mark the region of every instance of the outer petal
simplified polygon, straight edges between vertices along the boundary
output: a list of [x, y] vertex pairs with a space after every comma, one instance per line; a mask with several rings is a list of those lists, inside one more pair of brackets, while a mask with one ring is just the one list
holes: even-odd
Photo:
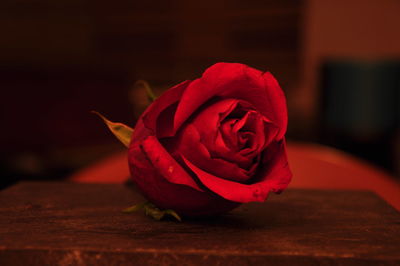
[[[279, 103], [282, 99], [283, 93], [278, 85], [274, 83], [268, 78], [270, 74], [264, 77], [262, 72], [242, 64], [232, 63], [219, 63], [212, 66], [206, 70], [201, 78], [194, 81], [189, 85], [183, 94], [181, 101], [177, 109], [174, 120], [174, 128], [175, 133], [183, 123], [201, 106], [210, 99], [217, 96], [225, 98], [233, 98], [245, 100], [250, 103], [261, 113], [275, 124], [283, 127], [282, 132], [286, 132], [286, 127], [287, 121], [280, 122], [276, 120], [287, 116], [286, 105], [283, 96], [283, 103]], [[269, 90], [278, 90], [281, 92], [269, 92]]]
[[268, 146], [263, 155], [263, 162], [264, 168], [257, 177], [259, 180], [259, 182], [268, 182], [271, 186], [273, 192], [279, 193], [287, 187], [290, 182], [292, 177], [292, 173], [289, 167], [287, 158], [286, 147], [286, 143], [285, 139], [278, 142], [275, 142]]
[[272, 112], [268, 116], [274, 123], [274, 124], [278, 126], [280, 130], [277, 136], [277, 140], [282, 139], [286, 132], [287, 125], [288, 121], [288, 117], [286, 103], [286, 99], [284, 94], [278, 83], [278, 82], [270, 72], [266, 72], [263, 76], [268, 97], [268, 104], [270, 107]]
[[[150, 105], [142, 115], [139, 119], [137, 124], [135, 127], [135, 131], [132, 137], [132, 141], [137, 142], [141, 141], [150, 134], [156, 135], [157, 123], [158, 119], [161, 113], [167, 110], [167, 111], [175, 104], [179, 101], [184, 91], [190, 83], [192, 81], [185, 81], [173, 87], [167, 91]], [[170, 123], [173, 124], [173, 122]]]
[[146, 198], [160, 208], [167, 209], [172, 209], [183, 215], [191, 216], [208, 215], [213, 215], [226, 212], [238, 206], [240, 204], [229, 201], [222, 198], [209, 192], [201, 192], [188, 186], [171, 183], [163, 176], [157, 170], [148, 159], [139, 145], [132, 145], [129, 150], [129, 165], [131, 174], [134, 182]]
[[152, 136], [148, 136], [142, 143], [143, 150], [154, 167], [165, 179], [172, 183], [177, 184], [186, 185], [200, 191], [203, 191], [196, 183], [193, 179], [171, 156], [159, 142], [156, 137]]
[[184, 91], [190, 83], [190, 81], [185, 81], [168, 90], [151, 104], [150, 106], [143, 115], [143, 119], [145, 123], [148, 128], [155, 129], [157, 119], [160, 113], [168, 107], [173, 104], [180, 100], [182, 95]]
[[254, 201], [263, 201], [267, 198], [269, 191], [278, 192], [283, 190], [289, 183], [292, 175], [287, 163], [285, 148], [283, 142], [278, 144], [277, 153], [274, 155], [268, 156], [273, 159], [265, 166], [267, 170], [264, 171], [260, 181], [250, 185], [242, 184], [216, 177], [202, 170], [196, 166], [186, 158], [183, 159], [187, 165], [197, 176], [202, 183], [213, 192], [228, 200], [244, 203]]
[[219, 178], [204, 171], [197, 167], [193, 164], [187, 159], [183, 157], [184, 161], [188, 166], [198, 177], [204, 185], [212, 191], [224, 198], [228, 200], [238, 202], [245, 203], [253, 201], [264, 201], [268, 194], [270, 188], [257, 184], [247, 185]]

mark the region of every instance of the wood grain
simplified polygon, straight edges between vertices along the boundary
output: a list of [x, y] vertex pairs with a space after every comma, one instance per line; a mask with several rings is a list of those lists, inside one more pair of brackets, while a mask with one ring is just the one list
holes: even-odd
[[222, 264], [227, 265], [372, 265], [400, 265], [400, 214], [371, 192], [358, 191], [300, 190], [290, 189], [279, 195], [271, 195], [267, 202], [247, 204], [223, 216], [200, 220], [186, 219], [181, 223], [170, 221], [155, 221], [139, 213], [133, 214], [121, 213], [123, 209], [143, 200], [131, 187], [118, 185], [82, 184], [55, 182], [22, 182], [0, 193], [0, 265], [204, 265]]

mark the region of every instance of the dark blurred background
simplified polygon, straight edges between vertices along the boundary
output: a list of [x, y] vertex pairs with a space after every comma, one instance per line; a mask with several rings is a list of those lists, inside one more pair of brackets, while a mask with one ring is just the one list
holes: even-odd
[[367, 160], [399, 177], [400, 137], [400, 0], [300, 0], [196, 1], [174, 0], [150, 1], [122, 0], [107, 1], [75, 0], [3, 0], [0, 4], [0, 85], [1, 91], [0, 186], [4, 187], [21, 179], [60, 179], [120, 148], [117, 142], [90, 110], [98, 110], [113, 120], [133, 125], [138, 113], [144, 108], [143, 93], [132, 86], [137, 79], [148, 80], [159, 94], [165, 89], [184, 80], [196, 78], [209, 66], [216, 62], [240, 62], [262, 70], [269, 70], [276, 76], [287, 95], [290, 119], [288, 139], [318, 142], [339, 148]]

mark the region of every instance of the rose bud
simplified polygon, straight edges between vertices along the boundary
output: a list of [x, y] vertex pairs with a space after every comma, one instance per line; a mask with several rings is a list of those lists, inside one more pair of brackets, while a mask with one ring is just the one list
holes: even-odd
[[128, 161], [133, 180], [146, 198], [161, 209], [172, 209], [181, 215], [195, 216], [219, 214], [230, 210], [244, 203], [256, 201], [260, 202], [265, 201], [270, 191], [279, 193], [287, 187], [292, 175], [288, 165], [285, 147], [285, 134], [287, 126], [287, 112], [285, 96], [275, 78], [268, 72], [262, 72], [242, 64], [232, 63], [219, 63], [208, 68], [200, 78], [193, 81], [185, 81], [171, 88], [151, 104], [138, 120], [129, 147]]

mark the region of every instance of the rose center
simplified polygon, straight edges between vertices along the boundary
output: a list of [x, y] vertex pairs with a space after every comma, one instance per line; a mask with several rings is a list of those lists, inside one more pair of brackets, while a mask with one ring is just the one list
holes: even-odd
[[[246, 151], [246, 154], [249, 155], [250, 151], [254, 151], [258, 148], [261, 143], [256, 140], [261, 140], [260, 135], [264, 136], [264, 127], [262, 119], [256, 111], [252, 110], [240, 110], [240, 112], [235, 110], [234, 112], [221, 121], [220, 131], [224, 141], [226, 144], [232, 151], [237, 152]], [[238, 115], [242, 115], [239, 118]]]

